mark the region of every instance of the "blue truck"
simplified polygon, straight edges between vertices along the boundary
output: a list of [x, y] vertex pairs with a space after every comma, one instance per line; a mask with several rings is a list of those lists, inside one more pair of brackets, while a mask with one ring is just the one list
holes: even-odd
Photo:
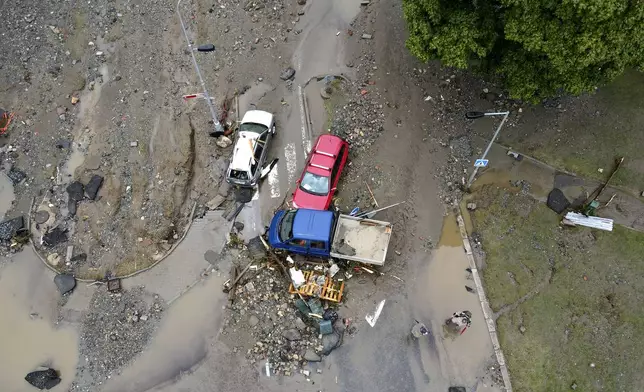
[[297, 254], [316, 257], [345, 259], [379, 266], [384, 264], [392, 232], [392, 224], [387, 222], [341, 214], [326, 210], [293, 209], [277, 211], [270, 224], [268, 236], [270, 246], [275, 249], [280, 249]]

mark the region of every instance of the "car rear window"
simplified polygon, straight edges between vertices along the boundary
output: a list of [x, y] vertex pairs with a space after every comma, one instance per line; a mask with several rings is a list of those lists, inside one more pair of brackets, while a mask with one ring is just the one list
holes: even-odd
[[305, 191], [312, 194], [321, 196], [329, 194], [329, 177], [325, 176], [318, 175], [307, 171], [304, 175], [300, 184], [300, 188]]

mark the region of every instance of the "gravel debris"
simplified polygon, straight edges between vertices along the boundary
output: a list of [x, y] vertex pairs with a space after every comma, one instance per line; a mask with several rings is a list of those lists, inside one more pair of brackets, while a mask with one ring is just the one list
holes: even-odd
[[89, 310], [82, 321], [79, 362], [77, 377], [70, 391], [95, 391], [99, 385], [134, 359], [144, 348], [148, 344], [156, 329], [162, 316], [165, 305], [159, 298], [139, 287], [117, 293], [107, 292], [107, 286], [103, 285], [96, 290], [91, 301]]

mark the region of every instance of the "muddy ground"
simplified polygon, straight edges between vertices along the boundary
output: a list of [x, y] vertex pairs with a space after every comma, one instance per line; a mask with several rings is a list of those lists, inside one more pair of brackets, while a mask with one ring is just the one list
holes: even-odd
[[[33, 199], [35, 212], [41, 211], [34, 234], [37, 238], [57, 227], [68, 232], [69, 240], [43, 247], [43, 255], [59, 269], [87, 277], [101, 277], [108, 273], [122, 275], [145, 267], [165, 253], [183, 232], [193, 204], [198, 201], [203, 204], [215, 194], [225, 168], [226, 153], [207, 134], [212, 128], [204, 102], [184, 102], [180, 96], [200, 91], [175, 11], [175, 3], [162, 1], [139, 3], [29, 2], [21, 1], [8, 4], [5, 28], [6, 55], [0, 70], [3, 92], [0, 106], [15, 113], [14, 121], [3, 143], [4, 170], [25, 172], [26, 178], [14, 184], [15, 202], [5, 208], [10, 216], [28, 216]], [[295, 33], [288, 24], [293, 10], [280, 3], [242, 5], [236, 2], [219, 2], [215, 5], [185, 1], [181, 7], [192, 39], [202, 42], [209, 39], [218, 46], [216, 53], [198, 54], [205, 79], [215, 81], [211, 87], [218, 108], [234, 109], [226, 99], [258, 77], [246, 71], [244, 65], [258, 58], [266, 59], [264, 79], [275, 81], [287, 62], [279, 56]], [[81, 201], [71, 203], [68, 185], [77, 180], [85, 186], [94, 175], [104, 178], [95, 201], [82, 194], [71, 196]], [[67, 245], [73, 245], [73, 260], [66, 259]], [[220, 110], [222, 119], [228, 113]]]
[[[8, 217], [32, 214], [36, 244], [55, 267], [91, 278], [134, 272], [159, 258], [181, 237], [195, 203], [199, 212], [218, 191], [230, 149], [218, 147], [208, 133], [213, 127], [204, 101], [183, 102], [180, 96], [200, 91], [172, 1], [156, 0], [149, 2], [9, 2], [6, 18], [7, 56], [0, 66], [0, 107], [17, 113], [1, 151], [5, 176], [0, 178], [0, 209]], [[410, 349], [389, 336], [403, 336], [416, 316], [439, 324], [453, 308], [476, 298], [462, 289], [463, 272], [449, 269], [443, 261], [458, 260], [453, 242], [440, 240], [444, 216], [457, 207], [471, 154], [470, 129], [483, 136], [491, 134], [494, 124], [484, 122], [474, 126], [462, 116], [467, 110], [508, 109], [518, 112], [518, 103], [505, 101], [493, 86], [464, 72], [441, 68], [438, 63], [420, 64], [408, 54], [403, 44], [406, 36], [399, 1], [379, 0], [362, 7], [356, 20], [348, 27], [316, 41], [320, 44], [337, 37], [347, 41], [344, 71], [353, 76], [311, 114], [322, 118], [314, 133], [329, 130], [350, 140], [353, 148], [336, 204], [344, 212], [356, 206], [366, 209], [404, 201], [403, 205], [378, 216], [395, 224], [388, 259], [379, 276], [361, 275], [354, 278], [343, 312], [350, 317], [359, 313], [356, 340], [337, 360], [343, 370], [339, 377], [348, 389], [385, 384], [397, 390], [413, 390], [454, 380], [467, 380], [477, 385], [495, 374], [496, 363], [480, 339], [476, 341], [477, 357], [462, 358], [463, 346], [438, 339], [436, 348]], [[216, 52], [196, 55], [218, 109], [236, 92], [252, 91], [243, 101], [290, 117], [293, 84], [279, 80], [280, 72], [291, 64], [300, 33], [297, 24], [306, 9], [297, 0], [244, 2], [224, 0], [213, 3], [186, 0], [180, 7], [191, 36], [198, 43], [215, 43]], [[169, 366], [168, 374], [178, 377], [217, 354], [207, 355], [206, 342], [218, 349], [238, 350], [241, 357], [227, 363], [253, 375], [236, 378], [245, 385], [257, 379], [258, 371], [250, 366], [257, 358], [247, 352], [258, 336], [245, 337], [243, 331], [218, 338], [202, 320], [222, 322], [217, 309], [210, 307], [205, 316], [188, 312], [164, 339], [189, 325], [209, 338], [192, 339], [185, 347], [200, 347]], [[143, 350], [156, 327], [157, 317], [151, 317], [141, 326], [131, 318], [154, 313], [155, 291], [142, 291], [131, 299], [116, 319], [129, 323], [127, 331], [136, 332], [136, 351]], [[110, 362], [82, 365], [88, 377], [79, 378], [76, 390], [91, 390], [114, 373], [135, 374], [127, 365], [136, 352]], [[95, 201], [85, 197], [70, 206], [68, 186], [76, 180], [86, 185], [95, 174], [104, 178]], [[364, 360], [376, 367], [375, 352], [384, 349], [392, 354], [394, 378], [367, 375]], [[382, 298], [389, 298], [382, 329], [372, 333], [362, 317]], [[459, 295], [450, 295], [451, 301], [436, 303], [439, 294], [424, 287], [441, 287], [443, 274], [459, 284]], [[55, 227], [68, 231], [68, 239], [52, 246], [41, 246], [40, 236]], [[251, 321], [245, 307], [228, 314], [227, 324], [245, 326]], [[91, 312], [82, 315], [81, 342], [93, 336]], [[89, 309], [114, 309], [111, 296], [95, 300]], [[259, 329], [269, 328], [267, 309], [257, 308]], [[122, 342], [118, 338], [104, 347], [95, 347], [97, 356]], [[521, 127], [520, 116], [512, 114], [508, 128]], [[279, 296], [267, 303], [281, 307], [286, 298]], [[206, 375], [194, 384], [206, 389], [209, 379]], [[270, 277], [266, 277], [257, 287], [271, 287]], [[269, 348], [256, 350], [280, 356], [281, 352]], [[220, 276], [208, 292], [219, 292]], [[73, 245], [72, 260], [66, 261], [68, 245]], [[486, 338], [485, 327], [477, 320], [478, 331]], [[252, 300], [260, 294], [243, 289]], [[176, 347], [159, 338], [161, 347]], [[235, 112], [229, 104], [219, 112]], [[149, 379], [136, 385], [157, 385]], [[210, 303], [201, 296], [194, 304]], [[382, 348], [368, 343], [382, 340]], [[84, 343], [82, 354], [92, 350]], [[292, 356], [283, 362], [301, 360]], [[121, 385], [131, 385], [125, 376]]]

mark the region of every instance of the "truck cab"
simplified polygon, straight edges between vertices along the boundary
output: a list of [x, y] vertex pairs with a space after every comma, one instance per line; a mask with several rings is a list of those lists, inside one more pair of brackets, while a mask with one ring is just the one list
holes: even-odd
[[332, 211], [322, 210], [297, 209], [297, 210], [279, 210], [273, 218], [269, 227], [269, 240], [270, 246], [276, 249], [283, 249], [293, 253], [326, 258], [330, 257], [331, 248], [333, 233], [335, 226], [335, 215]]

